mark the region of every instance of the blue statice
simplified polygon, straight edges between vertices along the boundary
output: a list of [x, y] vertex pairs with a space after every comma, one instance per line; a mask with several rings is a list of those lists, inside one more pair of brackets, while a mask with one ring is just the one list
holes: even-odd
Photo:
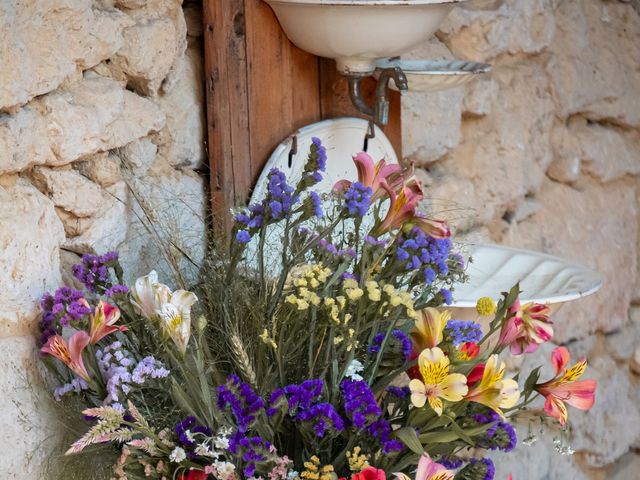
[[438, 462], [439, 463], [449, 470], [455, 470], [461, 467], [465, 463], [462, 459], [456, 456], [451, 455], [447, 455], [439, 459]]
[[61, 333], [63, 327], [67, 327], [73, 322], [79, 322], [86, 319], [91, 312], [91, 309], [84, 299], [82, 292], [66, 286], [60, 288], [52, 295], [49, 293], [45, 293], [40, 302], [40, 307], [42, 311], [42, 317], [38, 325], [40, 333], [39, 342], [40, 346], [44, 345], [51, 336]]
[[[413, 346], [411, 340], [406, 333], [397, 329], [392, 331], [391, 338], [401, 346], [403, 356], [405, 360], [408, 360], [411, 354]], [[385, 333], [378, 333], [373, 339], [371, 345], [369, 345], [368, 350], [371, 353], [379, 353], [381, 349], [385, 336]]]
[[393, 429], [387, 420], [380, 418], [372, 423], [367, 429], [367, 433], [379, 441], [382, 446], [382, 450], [385, 455], [395, 452], [399, 452], [404, 450], [404, 444], [396, 439], [392, 438]]
[[60, 401], [62, 397], [72, 392], [79, 393], [88, 389], [88, 384], [83, 378], [75, 377], [72, 381], [63, 385], [59, 387], [54, 390], [54, 397], [56, 401]]
[[[212, 432], [210, 428], [200, 424], [195, 416], [188, 416], [174, 426], [174, 431], [178, 439], [178, 443], [185, 451], [188, 457], [192, 459], [199, 457], [194, 451], [203, 440], [212, 436]], [[198, 441], [198, 436], [203, 437]]]
[[320, 196], [317, 192], [309, 192], [309, 198], [308, 196], [310, 202], [311, 210], [314, 216], [318, 218], [323, 218], [324, 212], [322, 206], [322, 201]]
[[442, 296], [443, 300], [443, 302], [447, 305], [451, 305], [453, 302], [453, 298], [452, 293], [449, 289], [443, 288], [437, 293]]
[[303, 174], [297, 189], [301, 191], [320, 182], [323, 178], [322, 174], [326, 171], [327, 159], [326, 149], [319, 138], [313, 137]]
[[483, 334], [481, 325], [473, 321], [449, 320], [445, 328], [444, 332], [451, 340], [454, 346], [458, 346], [464, 343], [471, 342], [478, 342], [483, 338]]
[[101, 255], [86, 254], [82, 256], [81, 263], [77, 264], [72, 267], [72, 272], [75, 278], [79, 280], [88, 290], [95, 293], [104, 291], [108, 289], [112, 286], [112, 280], [109, 272], [109, 268], [113, 268], [117, 265], [119, 253], [115, 251], [114, 251]]
[[365, 242], [366, 243], [375, 247], [380, 247], [385, 248], [387, 244], [387, 241], [383, 239], [378, 239], [370, 235], [367, 235], [364, 240]]
[[493, 480], [495, 476], [495, 467], [491, 459], [487, 458], [478, 459], [472, 458], [466, 466], [455, 475], [456, 480]]
[[345, 425], [344, 421], [337, 412], [332, 404], [328, 403], [319, 403], [299, 412], [296, 418], [297, 421], [310, 424], [314, 432], [319, 438], [323, 438], [327, 432], [343, 432]]
[[286, 183], [286, 175], [278, 169], [274, 168], [269, 172], [268, 181], [268, 191], [264, 206], [268, 217], [273, 220], [277, 220], [288, 217], [291, 212], [293, 207], [299, 201], [299, 196], [295, 194], [294, 188]]
[[218, 395], [218, 399], [217, 403], [220, 410], [230, 410], [235, 420], [238, 431], [244, 434], [254, 422], [257, 414], [265, 407], [264, 401], [253, 389], [248, 383], [242, 382], [237, 375], [228, 375], [226, 385], [220, 385], [217, 390]]
[[361, 182], [353, 182], [344, 193], [344, 209], [348, 214], [348, 215], [353, 217], [366, 215], [366, 214], [371, 204], [373, 193], [372, 188], [364, 186]]
[[321, 399], [324, 387], [324, 381], [319, 379], [310, 379], [298, 384], [292, 384], [287, 386], [282, 390], [287, 400], [289, 416], [296, 417], [299, 412], [307, 410]]
[[476, 413], [471, 415], [471, 419], [479, 424], [493, 424], [484, 434], [477, 437], [478, 446], [491, 450], [501, 450], [505, 452], [510, 452], [516, 447], [517, 441], [517, 436], [514, 427], [509, 423], [504, 421], [496, 412], [490, 410], [485, 413]]
[[398, 247], [396, 253], [397, 259], [404, 264], [407, 270], [417, 271], [421, 271], [427, 285], [432, 284], [436, 279], [437, 275], [447, 275], [449, 272], [448, 262], [452, 244], [450, 239], [437, 239], [426, 234], [419, 228], [415, 227], [408, 232], [401, 234], [398, 238], [397, 243]]
[[116, 284], [115, 284], [105, 291], [105, 296], [112, 298], [113, 297], [120, 295], [127, 295], [130, 291], [128, 287], [124, 285]]
[[272, 444], [258, 436], [244, 436], [241, 432], [237, 432], [229, 439], [229, 451], [237, 457], [241, 459], [244, 464], [243, 471], [244, 475], [248, 478], [253, 477], [256, 471], [258, 463], [266, 462], [270, 457], [275, 457], [276, 453]]
[[106, 384], [107, 396], [104, 400], [104, 404], [122, 403], [122, 397], [126, 398], [132, 388], [142, 386], [150, 379], [162, 379], [167, 377], [170, 373], [163, 364], [152, 356], [148, 356], [139, 361], [135, 360], [128, 351], [124, 349], [121, 341], [116, 341], [101, 350], [96, 350], [96, 358], [100, 372]]
[[236, 234], [236, 239], [239, 243], [244, 244], [249, 243], [251, 239], [251, 237], [250, 233], [246, 230], [239, 230]]
[[321, 252], [325, 252], [338, 257], [343, 258], [353, 258], [356, 256], [356, 252], [354, 248], [338, 249], [334, 244], [327, 240], [323, 238], [317, 241], [317, 244]]

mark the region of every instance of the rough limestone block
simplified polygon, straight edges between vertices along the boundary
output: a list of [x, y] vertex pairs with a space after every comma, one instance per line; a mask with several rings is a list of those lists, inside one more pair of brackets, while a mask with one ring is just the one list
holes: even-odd
[[0, 44], [0, 63], [3, 67], [0, 71], [0, 111], [13, 109], [26, 103], [34, 97], [55, 90], [67, 77], [75, 75], [77, 69], [88, 69], [113, 55], [123, 44], [122, 32], [124, 27], [133, 23], [127, 16], [116, 10], [94, 9], [92, 0], [53, 0], [47, 1], [27, 0], [18, 2], [8, 1], [0, 2], [0, 30], [2, 37]]
[[117, 155], [110, 153], [104, 152], [87, 157], [82, 161], [74, 163], [74, 167], [84, 176], [103, 187], [108, 187], [121, 180], [122, 180], [121, 161]]
[[21, 171], [32, 165], [55, 162], [56, 158], [49, 144], [47, 136], [45, 119], [37, 110], [31, 107], [25, 107], [13, 115], [0, 113], [0, 174], [12, 173]]
[[0, 468], [0, 478], [8, 480], [17, 479], [43, 479], [50, 477], [44, 473], [47, 463], [51, 458], [53, 451], [57, 452], [57, 436], [60, 432], [60, 424], [55, 420], [51, 397], [36, 380], [39, 376], [38, 372], [39, 360], [33, 337], [0, 337], [0, 363], [3, 372], [0, 376], [0, 389], [3, 393], [0, 397], [0, 448], [3, 452]]
[[44, 292], [56, 288], [60, 282], [59, 263], [59, 248], [64, 240], [63, 226], [55, 212], [53, 203], [25, 180], [18, 179], [12, 184], [0, 184], [0, 337], [28, 334], [33, 331], [33, 321], [38, 312], [38, 301]]

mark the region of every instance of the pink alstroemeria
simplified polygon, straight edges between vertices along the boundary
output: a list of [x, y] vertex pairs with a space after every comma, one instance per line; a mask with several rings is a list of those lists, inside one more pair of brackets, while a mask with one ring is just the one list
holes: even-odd
[[[393, 190], [399, 188], [403, 181], [402, 168], [399, 164], [388, 164], [382, 159], [375, 163], [370, 155], [364, 152], [361, 152], [352, 158], [356, 166], [358, 175], [358, 181], [366, 187], [370, 187], [373, 192], [372, 202], [380, 198], [387, 192], [382, 186], [382, 182], [387, 182]], [[333, 187], [333, 191], [343, 191], [349, 188], [352, 182], [345, 180], [340, 180]]]
[[389, 208], [386, 216], [375, 232], [377, 235], [400, 228], [410, 219], [415, 217], [417, 207], [419, 203], [423, 198], [423, 192], [420, 182], [416, 179], [411, 179], [403, 185], [398, 194], [395, 192], [387, 182], [382, 182], [382, 186], [387, 192], [389, 196], [390, 202]]
[[89, 333], [90, 337], [90, 343], [95, 344], [101, 340], [104, 337], [114, 332], [119, 331], [123, 332], [128, 330], [126, 326], [114, 326], [120, 317], [120, 311], [117, 307], [103, 301], [100, 301], [97, 306], [94, 313], [91, 317], [90, 322], [90, 329]]
[[595, 390], [598, 383], [594, 380], [577, 381], [585, 371], [587, 366], [586, 358], [579, 362], [572, 367], [567, 369], [570, 359], [570, 352], [564, 347], [558, 347], [552, 353], [551, 358], [555, 373], [555, 377], [549, 381], [535, 386], [535, 390], [546, 397], [544, 408], [549, 415], [559, 420], [560, 424], [565, 425], [568, 415], [565, 403], [581, 410], [588, 410], [595, 404]]
[[451, 231], [446, 220], [429, 219], [421, 213], [417, 212], [412, 220], [412, 221], [416, 226], [426, 234], [437, 239], [445, 239], [451, 237]]
[[90, 377], [84, 365], [82, 354], [84, 350], [89, 343], [90, 339], [89, 335], [85, 331], [80, 331], [69, 337], [69, 342], [65, 341], [63, 337], [59, 335], [54, 335], [50, 337], [45, 345], [41, 349], [42, 352], [54, 356], [65, 364], [72, 371], [78, 376], [86, 381], [90, 381]]
[[[447, 469], [442, 465], [433, 461], [427, 453], [424, 453], [419, 460], [418, 467], [416, 473], [415, 480], [452, 480], [456, 473]], [[395, 473], [397, 480], [410, 480], [410, 477], [402, 473]]]
[[507, 319], [503, 323], [499, 338], [499, 345], [504, 347], [509, 346], [512, 355], [520, 355], [524, 353], [532, 353], [536, 351], [540, 345], [552, 339], [553, 335], [553, 331], [552, 322], [549, 318], [549, 307], [545, 305], [531, 303], [521, 306], [520, 301], [516, 300], [514, 304], [509, 310]]

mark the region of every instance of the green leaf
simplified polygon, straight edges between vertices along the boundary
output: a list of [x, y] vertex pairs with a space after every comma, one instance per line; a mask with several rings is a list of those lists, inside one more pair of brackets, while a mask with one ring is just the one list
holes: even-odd
[[397, 438], [403, 442], [410, 450], [419, 455], [424, 455], [424, 450], [422, 444], [418, 438], [416, 431], [410, 427], [404, 427], [394, 432]]
[[198, 415], [188, 400], [181, 386], [173, 378], [172, 383], [172, 396], [175, 401], [177, 405], [190, 415], [198, 417]]
[[527, 378], [525, 382], [524, 389], [525, 394], [532, 392], [539, 379], [542, 366], [539, 366], [532, 371]]

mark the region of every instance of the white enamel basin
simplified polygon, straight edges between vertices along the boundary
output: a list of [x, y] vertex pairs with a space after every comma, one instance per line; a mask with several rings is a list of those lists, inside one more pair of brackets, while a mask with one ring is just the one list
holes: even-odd
[[283, 29], [291, 41], [300, 48], [319, 56], [335, 59], [339, 70], [343, 73], [370, 74], [375, 70], [374, 60], [398, 56], [414, 48], [432, 35], [455, 4], [467, 0], [265, 0], [273, 9]]
[[501, 292], [509, 291], [516, 283], [520, 282], [522, 303], [534, 302], [549, 305], [552, 311], [556, 311], [563, 304], [595, 293], [602, 287], [602, 280], [600, 274], [592, 269], [551, 255], [497, 245], [470, 245], [468, 252], [474, 261], [468, 265], [467, 272], [469, 276], [468, 283], [455, 285], [454, 302], [450, 307], [453, 311], [454, 318], [472, 320], [476, 318], [475, 305], [478, 298], [485, 296], [498, 300]]

